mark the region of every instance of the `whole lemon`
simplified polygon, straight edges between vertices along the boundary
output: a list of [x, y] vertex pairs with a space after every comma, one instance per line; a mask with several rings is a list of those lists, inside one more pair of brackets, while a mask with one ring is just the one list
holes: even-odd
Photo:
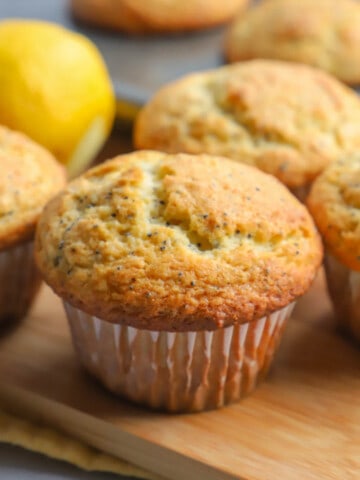
[[85, 37], [57, 25], [41, 21], [7, 20], [0, 23], [0, 123], [25, 133], [51, 151], [59, 161], [66, 165], [70, 176], [74, 176], [85, 168], [99, 150], [109, 134], [113, 122], [115, 110], [115, 100], [110, 79], [102, 57], [94, 44]]

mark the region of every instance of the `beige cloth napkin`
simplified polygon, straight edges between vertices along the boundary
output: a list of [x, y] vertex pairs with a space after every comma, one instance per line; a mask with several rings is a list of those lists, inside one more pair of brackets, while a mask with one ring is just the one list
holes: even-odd
[[65, 461], [87, 471], [95, 471], [108, 472], [150, 480], [161, 480], [162, 477], [160, 477], [110, 455], [103, 453], [53, 429], [31, 422], [8, 413], [0, 408], [0, 442], [12, 444], [60, 460]]

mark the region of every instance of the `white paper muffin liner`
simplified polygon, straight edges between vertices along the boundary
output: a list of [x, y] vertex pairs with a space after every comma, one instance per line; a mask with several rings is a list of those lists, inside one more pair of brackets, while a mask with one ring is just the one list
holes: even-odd
[[134, 402], [156, 408], [175, 412], [198, 411], [216, 408], [235, 401], [252, 391], [259, 380], [267, 371], [279, 342], [286, 321], [292, 312], [294, 303], [268, 316], [252, 322], [211, 331], [185, 332], [174, 332], [142, 330], [119, 324], [113, 324], [85, 313], [64, 302], [71, 329], [74, 345], [82, 363], [88, 371], [95, 375], [108, 389], [129, 399]]
[[41, 280], [40, 274], [36, 268], [33, 256], [33, 242], [31, 241], [12, 247], [0, 252], [0, 324], [18, 320], [25, 316], [40, 286]]
[[328, 288], [336, 314], [336, 318], [340, 328], [352, 334], [356, 338], [360, 341], [360, 272], [354, 271], [341, 263], [332, 255], [326, 251], [325, 260], [325, 268]]

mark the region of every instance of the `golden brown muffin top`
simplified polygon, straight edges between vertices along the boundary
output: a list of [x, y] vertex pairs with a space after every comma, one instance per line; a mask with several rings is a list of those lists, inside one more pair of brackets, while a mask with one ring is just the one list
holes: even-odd
[[202, 0], [72, 0], [71, 5], [73, 13], [78, 19], [98, 26], [121, 30], [130, 33], [173, 32], [205, 28], [220, 24], [231, 19], [248, 5], [249, 0]]
[[311, 218], [306, 209], [275, 179], [253, 168], [212, 156], [168, 155], [160, 152], [142, 151], [118, 157], [87, 172], [48, 204], [41, 218], [37, 232], [35, 251], [38, 265], [49, 285], [62, 297], [76, 307], [110, 322], [127, 324], [140, 328], [172, 331], [210, 329], [253, 320], [287, 305], [308, 289], [321, 260], [321, 245]]
[[254, 165], [266, 172], [274, 175], [291, 188], [307, 185], [332, 161], [340, 157], [344, 152], [360, 149], [360, 100], [355, 93], [322, 71], [303, 65], [272, 61], [255, 60], [224, 67], [212, 71], [193, 74], [162, 88], [141, 111], [136, 122], [134, 140], [137, 148], [154, 149], [170, 152], [203, 153], [225, 156], [234, 160]]
[[328, 167], [316, 181], [313, 186], [307, 201], [309, 207], [328, 250], [344, 264], [352, 270], [360, 271], [360, 156], [357, 155], [337, 162]]
[[253, 58], [270, 58], [294, 61], [317, 66], [333, 74], [345, 82], [351, 84], [360, 84], [360, 3], [355, 0], [272, 0], [262, 2], [236, 19], [230, 28], [227, 36], [225, 50], [227, 58], [231, 61], [247, 60]]
[[20, 133], [12, 131], [4, 127], [0, 127], [0, 166], [1, 170], [0, 183], [0, 250], [29, 239], [33, 236], [36, 223], [43, 207], [49, 199], [59, 191], [65, 184], [65, 172], [50, 153]]

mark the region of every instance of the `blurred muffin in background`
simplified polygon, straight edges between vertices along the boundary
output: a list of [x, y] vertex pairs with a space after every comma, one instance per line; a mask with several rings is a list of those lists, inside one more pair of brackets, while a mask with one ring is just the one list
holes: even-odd
[[252, 391], [268, 369], [296, 299], [308, 290], [322, 259], [322, 246], [313, 222], [305, 207], [276, 179], [252, 167], [208, 155], [195, 156], [182, 154], [171, 155], [153, 151], [143, 151], [117, 157], [92, 169], [74, 181], [47, 205], [39, 222], [36, 237], [36, 260], [46, 281], [64, 301], [76, 350], [83, 365], [111, 390], [136, 402], [171, 411], [196, 411], [219, 407], [237, 400]]
[[65, 184], [65, 171], [47, 151], [33, 142], [22, 134], [0, 127], [0, 166], [1, 170], [0, 183], [0, 324], [11, 322], [21, 319], [26, 313], [40, 285], [40, 277], [36, 269], [33, 257], [33, 240], [36, 224], [43, 207], [51, 197], [57, 193]]
[[71, 8], [74, 16], [81, 21], [97, 26], [134, 34], [153, 33], [168, 33], [210, 28], [228, 21], [245, 9], [250, 0], [139, 0], [71, 0]]
[[227, 59], [231, 62], [256, 58], [268, 58], [299, 62], [316, 66], [332, 74], [347, 84], [360, 84], [360, 2], [353, 0], [269, 0], [257, 5], [244, 14], [239, 16], [230, 27], [226, 41], [225, 52]]
[[325, 261], [325, 267], [329, 292], [335, 309], [338, 322], [341, 328], [351, 333], [360, 341], [360, 155], [346, 157], [342, 160], [333, 164], [327, 168], [314, 184], [307, 202], [311, 213], [323, 238], [326, 250]]
[[255, 60], [223, 67], [210, 71], [191, 74], [160, 89], [140, 112], [135, 124], [134, 141], [137, 149], [155, 149], [169, 152], [206, 153], [224, 156], [236, 161], [251, 164], [275, 176], [286, 185], [300, 198], [305, 197], [312, 182], [330, 162], [339, 158], [346, 152], [354, 152], [360, 148], [360, 100], [356, 93], [326, 73], [305, 65], [267, 60]]

